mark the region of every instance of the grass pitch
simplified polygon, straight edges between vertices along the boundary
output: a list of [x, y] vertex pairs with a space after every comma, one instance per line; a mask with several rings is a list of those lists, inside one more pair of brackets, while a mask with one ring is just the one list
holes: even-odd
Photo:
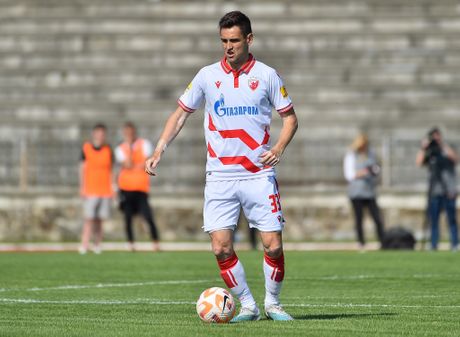
[[[211, 253], [202, 252], [172, 253], [123, 253], [105, 252], [101, 255], [80, 256], [75, 253], [0, 253], [0, 336], [44, 336], [48, 337], [81, 336], [265, 336], [460, 336], [460, 255], [448, 252], [427, 253], [415, 252], [371, 252], [363, 254], [352, 252], [286, 252], [287, 270], [282, 299], [287, 310], [297, 319], [293, 322], [280, 322], [264, 321], [230, 325], [209, 325], [201, 322], [196, 314], [194, 302], [204, 288], [224, 285], [220, 279], [215, 261]], [[241, 252], [239, 256], [245, 266], [249, 284], [260, 305], [263, 301], [262, 253], [258, 252]]]

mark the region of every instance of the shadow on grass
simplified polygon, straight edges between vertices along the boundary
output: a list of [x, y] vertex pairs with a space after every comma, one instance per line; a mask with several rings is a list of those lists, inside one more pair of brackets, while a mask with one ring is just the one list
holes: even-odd
[[297, 315], [293, 317], [297, 320], [325, 320], [348, 319], [356, 319], [370, 317], [385, 316], [389, 317], [399, 315], [395, 313], [364, 313], [360, 314], [356, 313], [357, 314], [317, 314], [301, 315]]

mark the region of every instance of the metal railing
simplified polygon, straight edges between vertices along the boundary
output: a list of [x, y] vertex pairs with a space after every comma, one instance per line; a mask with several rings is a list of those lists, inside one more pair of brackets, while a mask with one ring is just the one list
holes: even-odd
[[[26, 191], [33, 188], [50, 189], [57, 187], [76, 187], [78, 183], [78, 170], [81, 147], [81, 141], [44, 140], [34, 141], [23, 139], [0, 140], [0, 185]], [[343, 157], [350, 140], [341, 138], [315, 139], [297, 138], [291, 146], [278, 170], [278, 175], [284, 186], [341, 185], [345, 184], [342, 168]], [[426, 170], [416, 167], [415, 158], [420, 143], [419, 139], [399, 138], [395, 136], [387, 136], [373, 140], [372, 144], [381, 161], [382, 169], [381, 184], [387, 188], [401, 188], [414, 189], [426, 182]], [[158, 179], [152, 180], [156, 186], [172, 189], [202, 186], [204, 179], [204, 167], [206, 152], [203, 139], [199, 137], [191, 140], [183, 138], [178, 140], [169, 148], [160, 168]], [[460, 144], [460, 140], [455, 140], [453, 144]]]

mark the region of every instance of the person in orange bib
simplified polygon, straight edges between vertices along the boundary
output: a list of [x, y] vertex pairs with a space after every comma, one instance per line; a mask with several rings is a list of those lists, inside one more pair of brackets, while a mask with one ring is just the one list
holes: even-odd
[[89, 244], [92, 228], [95, 234], [93, 251], [98, 254], [102, 251], [100, 245], [103, 233], [102, 228], [103, 221], [109, 218], [111, 214], [111, 204], [113, 195], [112, 182], [113, 152], [110, 146], [106, 142], [106, 126], [102, 124], [98, 124], [93, 127], [91, 137], [91, 141], [85, 142], [82, 147], [80, 170], [80, 194], [83, 198], [83, 203], [84, 223], [81, 238], [81, 245], [79, 249], [80, 254], [86, 254]]
[[129, 122], [123, 126], [123, 134], [124, 142], [119, 145], [115, 151], [115, 156], [117, 161], [121, 166], [118, 178], [118, 187], [120, 191], [120, 208], [124, 215], [126, 232], [130, 250], [135, 252], [134, 237], [132, 226], [132, 219], [135, 214], [140, 214], [145, 220], [149, 227], [154, 251], [159, 251], [159, 236], [148, 200], [148, 195], [150, 188], [150, 182], [149, 177], [144, 170], [144, 165], [145, 161], [153, 152], [153, 146], [151, 142], [146, 139], [138, 138], [136, 127], [133, 123]]

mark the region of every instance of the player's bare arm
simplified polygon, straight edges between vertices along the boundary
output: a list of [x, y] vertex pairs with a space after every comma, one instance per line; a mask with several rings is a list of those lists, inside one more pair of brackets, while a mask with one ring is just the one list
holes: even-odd
[[159, 162], [160, 162], [162, 153], [164, 152], [166, 148], [175, 138], [179, 133], [183, 127], [190, 113], [184, 110], [180, 107], [178, 107], [175, 112], [171, 114], [166, 123], [159, 140], [154, 151], [153, 155], [146, 161], [145, 166], [145, 172], [150, 175], [156, 175], [155, 170]]
[[260, 162], [265, 165], [274, 166], [278, 164], [283, 153], [285, 149], [290, 142], [294, 136], [297, 130], [298, 126], [298, 121], [294, 109], [291, 109], [282, 115], [283, 126], [282, 127], [279, 138], [277, 142], [270, 150], [265, 152], [261, 154], [260, 158]]
[[452, 162], [457, 163], [460, 161], [460, 157], [457, 153], [452, 147], [445, 143], [443, 148], [446, 154], [446, 155]]
[[81, 161], [79, 167], [79, 174], [80, 192], [80, 196], [83, 197], [84, 195], [84, 171], [85, 165], [84, 161]]

